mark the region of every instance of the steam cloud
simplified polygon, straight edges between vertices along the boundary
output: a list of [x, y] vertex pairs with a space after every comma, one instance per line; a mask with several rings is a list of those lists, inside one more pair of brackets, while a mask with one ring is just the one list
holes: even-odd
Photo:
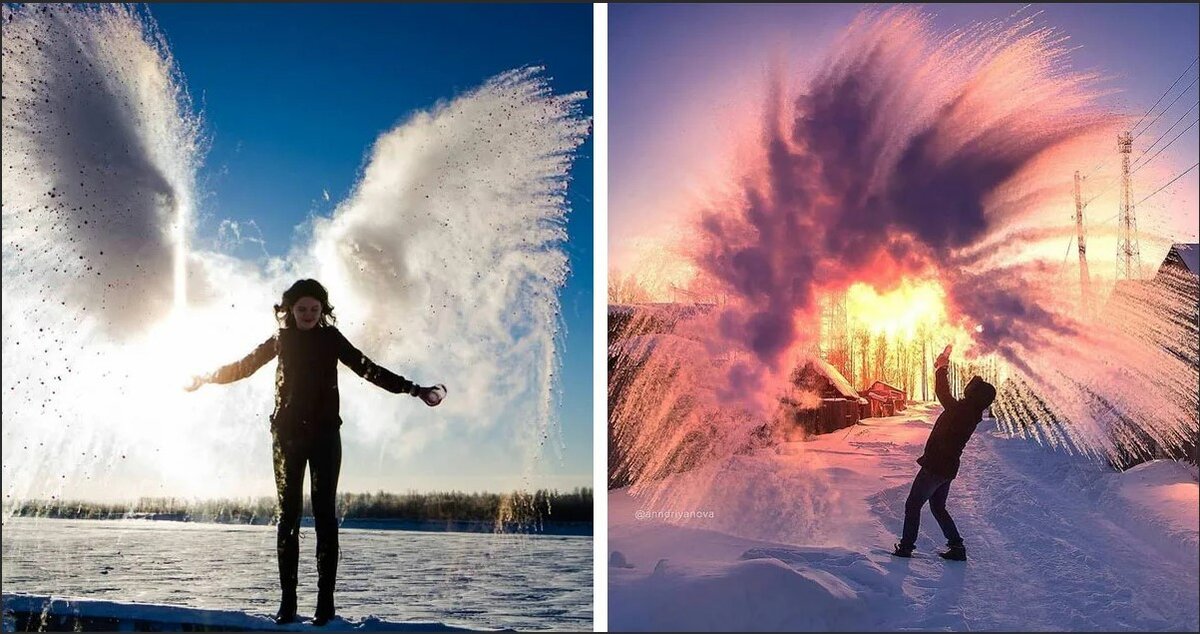
[[[515, 69], [401, 123], [378, 138], [352, 194], [328, 217], [314, 217], [287, 256], [258, 264], [215, 251], [186, 250], [196, 206], [195, 181], [205, 147], [200, 124], [164, 40], [148, 14], [122, 6], [85, 7], [5, 6], [3, 16], [4, 438], [2, 459], [7, 500], [63, 494], [107, 497], [122, 483], [155, 482], [161, 488], [136, 494], [243, 495], [246, 480], [263, 481], [261, 464], [229, 456], [269, 455], [265, 418], [273, 401], [270, 367], [235, 385], [183, 395], [180, 378], [240, 358], [273, 332], [272, 303], [298, 277], [315, 277], [329, 287], [343, 333], [374, 360], [424, 384], [446, 382], [453, 396], [411, 429], [403, 423], [419, 402], [386, 394], [354, 377], [343, 379], [343, 413], [352, 442], [363, 442], [384, 457], [408, 455], [441, 436], [504, 438], [502, 450], [530, 460], [555, 452], [561, 443], [554, 411], [560, 330], [558, 295], [568, 272], [564, 244], [568, 170], [590, 127], [582, 113], [583, 93], [554, 94], [540, 68]], [[176, 315], [174, 260], [182, 247], [186, 258], [187, 312]]]
[[[811, 314], [817, 290], [837, 290], [856, 280], [889, 280], [903, 273], [941, 276], [964, 319], [987, 325], [978, 339], [986, 351], [998, 351], [1011, 359], [1016, 349], [1037, 340], [1045, 329], [1068, 334], [1074, 326], [1040, 308], [1037, 299], [992, 271], [982, 288], [977, 273], [965, 273], [957, 251], [973, 245], [1007, 221], [998, 210], [1008, 202], [1004, 186], [1028, 171], [1038, 157], [1117, 121], [1096, 109], [1093, 77], [1063, 70], [1064, 48], [1051, 30], [1034, 29], [1030, 21], [935, 37], [926, 19], [910, 9], [859, 16], [822, 71], [788, 110], [775, 89], [765, 117], [762, 165], [747, 177], [740, 207], [711, 210], [699, 224], [708, 245], [700, 250], [699, 267], [737, 299], [722, 318], [724, 335], [746, 346], [766, 367], [777, 367], [784, 353], [804, 338], [793, 315]], [[999, 285], [1003, 290], [977, 291]]]

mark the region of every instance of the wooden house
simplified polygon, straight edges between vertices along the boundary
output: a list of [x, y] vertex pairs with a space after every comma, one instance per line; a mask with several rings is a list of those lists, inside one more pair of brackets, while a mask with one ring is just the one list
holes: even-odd
[[870, 406], [870, 417], [877, 417], [893, 416], [897, 413], [905, 410], [907, 405], [907, 395], [903, 390], [882, 381], [875, 381], [863, 394]]
[[796, 366], [791, 375], [793, 392], [782, 401], [788, 422], [800, 428], [807, 434], [824, 434], [851, 426], [860, 420], [863, 400], [841, 373], [829, 363], [817, 358], [811, 358]]

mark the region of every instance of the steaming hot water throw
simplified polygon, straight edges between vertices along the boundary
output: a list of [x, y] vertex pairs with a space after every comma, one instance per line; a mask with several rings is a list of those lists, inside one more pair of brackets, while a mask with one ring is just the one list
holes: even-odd
[[[388, 125], [363, 149], [352, 189], [324, 215], [308, 209], [239, 209], [299, 224], [285, 255], [245, 260], [199, 233], [204, 216], [238, 212], [211, 208], [223, 165], [203, 169], [210, 131], [188, 94], [208, 94], [210, 108], [235, 76], [212, 88], [187, 83], [149, 9], [122, 5], [3, 6], [3, 462], [5, 591], [59, 592], [76, 582], [74, 597], [173, 603], [261, 611], [278, 594], [273, 527], [249, 526], [241, 533], [180, 524], [85, 523], [66, 532], [102, 535], [85, 541], [119, 544], [110, 551], [42, 539], [58, 520], [13, 518], [10, 511], [32, 501], [92, 500], [119, 506], [143, 496], [175, 501], [274, 499], [269, 424], [274, 367], [224, 388], [184, 392], [187, 378], [242, 358], [276, 329], [271, 306], [296, 279], [317, 278], [329, 289], [341, 332], [376, 362], [425, 384], [446, 381], [421, 396], [436, 409], [385, 392], [352, 375], [340, 379], [344, 493], [394, 487], [403, 468], [419, 474], [431, 455], [478, 456], [477, 464], [453, 465], [413, 486], [427, 488], [448, 472], [484, 472], [501, 492], [532, 487], [564, 449], [558, 423], [558, 369], [563, 337], [559, 301], [568, 273], [566, 217], [569, 171], [589, 130], [584, 93], [557, 94], [541, 68], [515, 68], [428, 101], [421, 111], [351, 92], [353, 82], [322, 88], [345, 91], [339, 104], [369, 99]], [[418, 610], [406, 602], [380, 606], [415, 566], [445, 572], [428, 578], [432, 588], [453, 586], [472, 594], [470, 614], [436, 600], [426, 603], [428, 619], [455, 619], [493, 627], [571, 627], [589, 621], [590, 540], [548, 540], [517, 549], [523, 557], [542, 558], [569, 572], [531, 588], [504, 555], [521, 541], [510, 535], [429, 536], [429, 546], [374, 530], [347, 528], [342, 534], [343, 616], [409, 621]], [[543, 525], [554, 511], [521, 495], [501, 496], [496, 531]], [[168, 582], [201, 567], [226, 581], [177, 592]], [[567, 608], [536, 612], [497, 597], [518, 587], [534, 606], [546, 601]], [[95, 578], [80, 550], [125, 562]], [[318, 147], [346, 128], [330, 125], [316, 145], [287, 142], [283, 147]], [[434, 551], [444, 560], [393, 566]], [[309, 104], [279, 102], [281, 119]], [[272, 148], [282, 165], [289, 170], [287, 149]], [[491, 473], [493, 464], [512, 465], [504, 474]], [[47, 570], [45, 560], [75, 563]], [[218, 9], [196, 9], [206, 19]], [[314, 188], [291, 180], [284, 187]]]
[[[1073, 247], [1065, 267], [1062, 250], [1075, 236], [1072, 170], [1086, 171], [1102, 159], [1121, 165], [1116, 140], [1153, 101], [1153, 94], [1130, 116], [1111, 111], [1101, 76], [1072, 65], [1074, 43], [1027, 12], [946, 32], [922, 10], [897, 8], [851, 15], [825, 55], [793, 77], [772, 70], [759, 125], [730, 143], [733, 178], [702, 193], [663, 194], [662, 207], [684, 210], [666, 226], [685, 225], [647, 259], [675, 253], [682, 263], [630, 269], [610, 306], [609, 626], [615, 630], [795, 631], [1196, 629], [1200, 620], [1196, 470], [1184, 461], [1152, 460], [1121, 472], [1130, 456], [1183, 455], [1197, 437], [1197, 276], [1186, 264], [1197, 226], [1194, 184], [1138, 211], [1145, 275], [1116, 282], [1114, 223], [1119, 197], [1090, 183], [1092, 302], [1081, 301]], [[939, 350], [947, 356], [954, 397], [976, 373], [1000, 389], [991, 410], [955, 429], [970, 429], [956, 478], [924, 479], [925, 502], [942, 493], [968, 553], [966, 563], [933, 557], [953, 538], [923, 509], [913, 559], [893, 557], [935, 421], [947, 412], [933, 400]], [[842, 7], [693, 9], [713, 19], [615, 6], [609, 13], [615, 41], [634, 42], [639, 34], [667, 32], [677, 58], [701, 57], [733, 33], [741, 50], [751, 34], [783, 33], [813, 15], [824, 30]], [[676, 102], [722, 103], [758, 57], [716, 64]], [[613, 146], [615, 163], [693, 146], [643, 125], [649, 138]], [[609, 71], [628, 85], [658, 85], [675, 66], [628, 56]], [[1137, 182], [1167, 184], [1195, 160], [1186, 153], [1182, 165], [1147, 166]], [[619, 201], [649, 196], [632, 186]], [[698, 29], [690, 42], [676, 32]]]
[[555, 409], [560, 320], [558, 295], [567, 274], [565, 218], [567, 172], [591, 125], [581, 111], [584, 93], [554, 94], [540, 68], [513, 69], [426, 111], [414, 112], [373, 142], [352, 192], [327, 216], [311, 216], [287, 256], [257, 263], [189, 246], [197, 219], [197, 176], [206, 142], [187, 87], [156, 25], [143, 11], [125, 6], [4, 6], [3, 147], [4, 412], [3, 473], [5, 504], [31, 498], [103, 496], [107, 487], [152, 480], [163, 487], [145, 493], [208, 497], [243, 495], [242, 482], [269, 482], [252, 462], [227, 457], [270, 453], [264, 411], [272, 401], [272, 383], [266, 371], [221, 391], [182, 392], [187, 377], [241, 358], [275, 327], [269, 307], [294, 280], [314, 276], [331, 289], [345, 335], [379, 363], [426, 380], [444, 378], [457, 393], [410, 430], [413, 405], [357, 380], [342, 380], [343, 416], [357, 441], [401, 460], [441, 436], [495, 429], [528, 469], [561, 449]]
[[[841, 34], [828, 58], [793, 95], [782, 92], [787, 79], [775, 73], [762, 115], [756, 157], [742, 162], [733, 193], [709, 196], [691, 214], [691, 230], [678, 250], [689, 258], [693, 307], [635, 311], [609, 353], [616, 359], [610, 391], [617, 464], [635, 488], [699, 461], [720, 461], [755, 444], [757, 435], [776, 418], [781, 398], [793, 398], [794, 371], [815, 353], [826, 357], [863, 387], [891, 372], [920, 390], [920, 363], [951, 342], [964, 371], [985, 373], [1001, 390], [995, 406], [1004, 429], [1058, 447], [1116, 461], [1159, 448], [1178, 452], [1196, 441], [1198, 348], [1195, 326], [1196, 296], [1186, 270], [1163, 269], [1176, 293], [1142, 281], [1113, 285], [1113, 271], [1101, 262], [1093, 266], [1095, 289], [1114, 289], [1113, 300], [1083, 312], [1078, 289], [1063, 283], [1062, 247], [1076, 230], [1058, 218], [1075, 206], [1060, 166], [1091, 166], [1102, 152], [1115, 158], [1114, 132], [1134, 122], [1101, 106], [1099, 76], [1072, 68], [1065, 36], [1022, 15], [941, 35], [917, 9], [864, 11]], [[1164, 254], [1172, 242], [1193, 241], [1195, 220], [1182, 213], [1141, 232], [1143, 251]], [[675, 492], [660, 499], [690, 499], [704, 494]], [[1112, 193], [1092, 205], [1114, 203]]]

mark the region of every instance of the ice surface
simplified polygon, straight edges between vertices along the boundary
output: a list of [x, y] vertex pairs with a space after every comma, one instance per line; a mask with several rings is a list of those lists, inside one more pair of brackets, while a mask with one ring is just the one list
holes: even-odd
[[[485, 629], [591, 629], [592, 620], [592, 542], [590, 538], [342, 529], [339, 536], [341, 549], [336, 600], [339, 615], [358, 624], [371, 616], [388, 623], [430, 622]], [[202, 610], [234, 611], [260, 617], [275, 614], [279, 596], [274, 527], [145, 521], [65, 520], [10, 518], [3, 525], [3, 591], [124, 603], [162, 604]], [[300, 614], [311, 615], [316, 603], [316, 579], [313, 530], [301, 529]]]

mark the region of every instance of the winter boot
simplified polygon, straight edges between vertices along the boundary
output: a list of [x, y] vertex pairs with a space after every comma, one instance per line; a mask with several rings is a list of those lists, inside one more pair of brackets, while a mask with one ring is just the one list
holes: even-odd
[[966, 555], [965, 546], [961, 544], [954, 545], [949, 545], [947, 550], [939, 553], [939, 556], [947, 560], [962, 561], [966, 561], [967, 557]]
[[280, 531], [278, 542], [278, 563], [281, 592], [281, 602], [280, 607], [273, 620], [278, 624], [290, 623], [296, 621], [297, 605], [298, 563], [298, 545], [296, 536], [290, 531]]
[[281, 625], [295, 622], [297, 613], [297, 600], [295, 588], [293, 587], [290, 592], [284, 591], [279, 610], [272, 620], [277, 624]]
[[911, 558], [915, 547], [911, 545], [907, 545], [903, 543], [897, 543], [894, 547], [893, 556], [907, 558]]
[[324, 548], [318, 551], [318, 597], [316, 610], [312, 622], [314, 626], [323, 626], [335, 617], [334, 593], [337, 565], [336, 541], [330, 549], [328, 539]]
[[319, 592], [317, 605], [312, 622], [313, 626], [323, 626], [333, 619], [335, 615], [334, 603], [332, 593]]

